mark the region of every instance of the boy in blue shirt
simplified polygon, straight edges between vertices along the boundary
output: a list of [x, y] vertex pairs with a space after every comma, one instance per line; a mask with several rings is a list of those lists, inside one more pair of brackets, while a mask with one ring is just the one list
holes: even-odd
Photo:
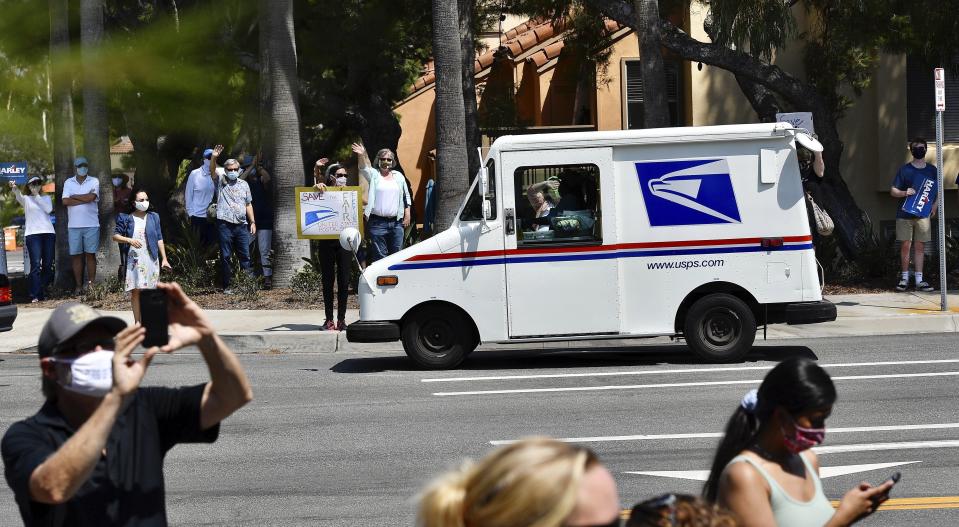
[[[935, 289], [923, 279], [924, 244], [931, 241], [931, 226], [930, 217], [935, 215], [938, 203], [937, 168], [926, 163], [927, 142], [921, 138], [915, 138], [908, 144], [913, 160], [899, 168], [890, 191], [891, 196], [900, 200], [896, 218], [896, 237], [900, 244], [901, 277], [896, 287], [897, 291], [905, 291], [909, 284], [909, 270], [910, 248], [914, 246], [915, 286], [917, 291], [930, 292]], [[910, 198], [918, 193], [922, 193], [916, 200]]]

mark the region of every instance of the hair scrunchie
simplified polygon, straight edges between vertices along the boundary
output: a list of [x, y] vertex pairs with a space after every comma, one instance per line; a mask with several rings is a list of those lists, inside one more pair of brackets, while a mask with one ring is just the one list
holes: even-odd
[[754, 414], [758, 404], [758, 389], [751, 389], [744, 395], [741, 401], [740, 406], [749, 414]]

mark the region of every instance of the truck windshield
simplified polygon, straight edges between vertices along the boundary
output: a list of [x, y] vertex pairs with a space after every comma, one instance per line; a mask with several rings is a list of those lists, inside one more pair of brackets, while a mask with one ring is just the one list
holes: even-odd
[[[473, 186], [471, 185], [467, 201], [459, 217], [460, 221], [480, 221], [482, 218], [482, 203], [477, 189], [478, 181], [474, 180]], [[491, 216], [487, 219], [491, 220], [496, 218], [495, 179], [495, 166], [492, 159], [487, 163], [488, 177], [488, 190], [486, 198], [491, 204]]]

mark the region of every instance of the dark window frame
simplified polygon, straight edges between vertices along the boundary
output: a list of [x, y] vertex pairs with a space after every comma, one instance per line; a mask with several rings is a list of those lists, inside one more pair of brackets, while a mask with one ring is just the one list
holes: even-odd
[[[515, 234], [517, 246], [521, 248], [575, 246], [601, 246], [603, 242], [602, 222], [601, 171], [597, 163], [584, 162], [580, 163], [572, 163], [541, 165], [525, 165], [517, 167], [513, 174], [514, 187], [516, 192], [516, 225]], [[593, 213], [595, 222], [593, 235], [591, 239], [558, 238], [535, 240], [523, 240], [523, 231], [519, 212], [522, 205], [529, 206], [525, 191], [530, 185], [537, 182], [527, 175], [529, 171], [542, 170], [554, 171], [556, 174], [547, 174], [547, 179], [552, 175], [557, 175], [563, 171], [576, 168], [589, 169], [595, 172], [595, 180], [596, 184], [595, 195], [596, 204]]]
[[[936, 137], [934, 87], [934, 67], [926, 64], [920, 58], [906, 57], [906, 91], [907, 137], [903, 138], [903, 144], [916, 137], [921, 137], [931, 144], [935, 143]], [[943, 141], [949, 143], [959, 143], [959, 76], [956, 65], [946, 65], [946, 109], [943, 113]]]
[[[641, 62], [640, 58], [623, 59], [621, 71], [622, 79], [623, 129], [642, 129], [643, 89], [641, 74], [639, 70]], [[665, 65], [667, 80], [667, 97], [670, 115], [670, 126], [686, 126], [686, 109], [685, 82], [683, 69], [684, 61], [666, 60]]]

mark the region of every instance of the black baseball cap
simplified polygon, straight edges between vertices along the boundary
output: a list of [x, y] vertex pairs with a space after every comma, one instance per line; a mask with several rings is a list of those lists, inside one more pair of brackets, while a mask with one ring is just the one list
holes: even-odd
[[57, 307], [43, 327], [40, 334], [38, 344], [38, 353], [41, 358], [49, 357], [55, 354], [60, 346], [88, 327], [97, 325], [104, 328], [114, 334], [118, 333], [128, 325], [125, 321], [116, 317], [102, 315], [89, 306], [78, 302], [70, 302]]

